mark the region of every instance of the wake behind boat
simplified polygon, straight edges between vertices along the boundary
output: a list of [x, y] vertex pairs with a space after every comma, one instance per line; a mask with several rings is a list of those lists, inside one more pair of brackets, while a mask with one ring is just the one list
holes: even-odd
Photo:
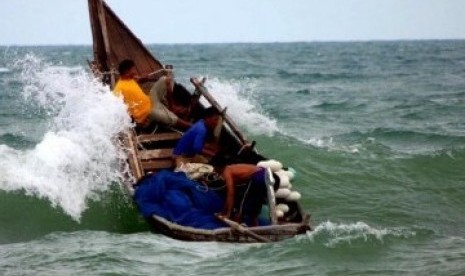
[[[124, 184], [132, 196], [139, 209], [155, 231], [177, 239], [197, 241], [250, 242], [270, 242], [292, 237], [310, 230], [309, 215], [304, 213], [298, 201], [300, 195], [294, 191], [290, 191], [290, 182], [294, 172], [285, 168], [279, 162], [263, 157], [252, 148], [245, 147], [250, 144], [239, 128], [204, 86], [204, 80], [192, 78], [191, 82], [195, 88], [193, 93], [177, 82], [174, 86], [174, 94], [180, 105], [194, 103], [187, 119], [192, 123], [199, 120], [207, 108], [198, 101], [198, 97], [203, 97], [215, 109], [222, 112], [223, 121], [217, 141], [221, 150], [222, 159], [227, 160], [229, 164], [240, 163], [254, 164], [264, 168], [263, 178], [266, 183], [266, 203], [261, 208], [259, 223], [255, 226], [246, 226], [228, 218], [217, 214], [221, 209], [225, 200], [221, 185], [211, 186], [195, 177], [187, 177], [185, 172], [174, 172], [173, 149], [183, 133], [177, 129], [160, 125], [150, 131], [137, 127], [125, 131], [120, 138], [127, 155], [127, 165], [130, 171]], [[119, 76], [116, 69], [122, 60], [133, 60], [138, 74], [142, 76], [155, 75], [165, 69], [164, 65], [156, 58], [151, 53], [115, 14], [103, 0], [88, 0], [93, 40], [94, 61], [88, 63], [96, 76], [113, 89]], [[239, 188], [236, 195], [246, 198], [250, 185]], [[139, 84], [147, 94], [155, 79]], [[202, 176], [215, 175], [208, 172]]]

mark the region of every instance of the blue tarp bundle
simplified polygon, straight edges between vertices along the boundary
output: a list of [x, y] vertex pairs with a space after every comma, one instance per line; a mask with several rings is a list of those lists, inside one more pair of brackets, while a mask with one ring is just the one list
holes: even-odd
[[149, 217], [154, 214], [181, 225], [204, 229], [214, 229], [226, 226], [213, 215], [223, 210], [224, 200], [215, 192], [206, 188], [203, 184], [190, 180], [181, 172], [173, 172], [165, 170], [149, 176], [141, 180], [134, 194], [134, 199], [144, 217]]

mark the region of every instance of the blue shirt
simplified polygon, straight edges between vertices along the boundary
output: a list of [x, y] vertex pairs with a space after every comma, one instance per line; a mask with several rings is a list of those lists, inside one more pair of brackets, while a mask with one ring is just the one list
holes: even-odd
[[201, 153], [204, 146], [207, 134], [207, 129], [205, 123], [203, 119], [201, 119], [189, 128], [182, 136], [178, 142], [173, 152], [174, 155], [185, 156], [192, 156]]

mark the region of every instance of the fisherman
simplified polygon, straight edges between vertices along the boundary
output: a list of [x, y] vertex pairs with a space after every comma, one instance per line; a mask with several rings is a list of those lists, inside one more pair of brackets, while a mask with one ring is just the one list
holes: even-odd
[[131, 60], [124, 60], [118, 65], [118, 70], [120, 74], [120, 77], [115, 86], [113, 91], [115, 95], [119, 96], [122, 95], [124, 101], [128, 108], [129, 113], [136, 123], [137, 125], [147, 127], [150, 123], [150, 115], [152, 108], [152, 103], [150, 97], [144, 93], [142, 89], [137, 82], [135, 78], [137, 73], [136, 71], [134, 62]]
[[150, 95], [153, 105], [152, 114], [157, 121], [169, 126], [175, 125], [184, 130], [189, 128], [192, 124], [184, 120], [189, 114], [189, 108], [176, 104], [174, 97], [174, 81], [172, 69], [172, 66], [167, 66], [165, 69], [165, 75], [161, 76], [155, 83], [152, 87], [150, 91]]
[[185, 163], [208, 163], [207, 157], [213, 157], [217, 151], [217, 146], [213, 143], [205, 143], [209, 140], [213, 140], [214, 136], [214, 131], [221, 122], [221, 114], [215, 107], [211, 107], [204, 109], [203, 118], [199, 120], [186, 131], [181, 137], [173, 151], [173, 155], [177, 169]]
[[[250, 226], [258, 226], [258, 217], [263, 205], [268, 202], [267, 180], [267, 169], [249, 164], [234, 164], [223, 167], [224, 169], [220, 169], [223, 180], [224, 179], [226, 190], [224, 209], [221, 215], [234, 220], [240, 223], [243, 222]], [[274, 179], [274, 187], [279, 187], [279, 179], [276, 175], [272, 175]]]
[[[120, 76], [113, 91], [117, 96], [122, 95], [125, 103], [128, 107], [128, 112], [139, 127], [148, 128], [154, 123], [161, 123], [169, 126], [173, 126], [182, 129], [187, 129], [191, 124], [177, 116], [170, 108], [171, 107], [177, 112], [181, 108], [174, 106], [173, 91], [173, 83], [172, 76], [160, 77], [151, 88], [150, 95], [146, 95], [136, 80], [141, 79], [137, 75], [135, 64], [132, 60], [126, 59], [119, 64], [118, 69]], [[168, 70], [163, 71], [168, 73]]]

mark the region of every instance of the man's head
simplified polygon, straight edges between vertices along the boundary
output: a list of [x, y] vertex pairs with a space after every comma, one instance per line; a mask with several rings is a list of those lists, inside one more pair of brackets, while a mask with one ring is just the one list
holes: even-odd
[[164, 65], [164, 75], [168, 76], [173, 77], [173, 65], [167, 64], [168, 65]]
[[208, 107], [210, 108], [205, 109], [203, 114], [203, 118], [208, 129], [213, 130], [217, 125], [220, 119], [221, 115], [221, 114], [217, 109], [213, 107]]
[[124, 59], [126, 60], [121, 61], [118, 67], [118, 70], [120, 74], [120, 76], [127, 78], [131, 78], [135, 76], [136, 73], [135, 68], [135, 62], [129, 59]]

